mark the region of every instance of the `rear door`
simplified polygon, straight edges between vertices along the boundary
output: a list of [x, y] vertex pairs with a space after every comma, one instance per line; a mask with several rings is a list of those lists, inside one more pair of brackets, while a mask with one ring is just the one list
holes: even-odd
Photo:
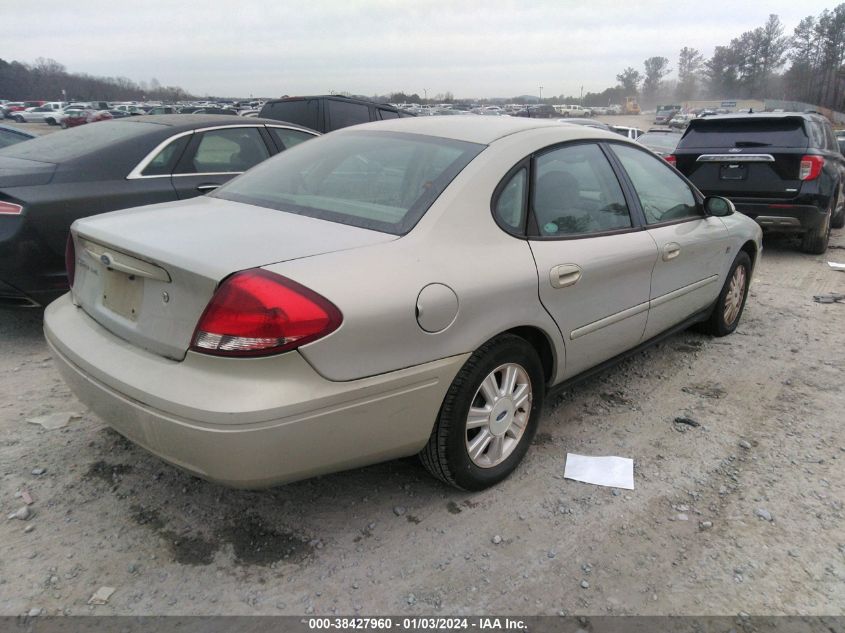
[[206, 194], [274, 154], [276, 150], [263, 126], [248, 126], [230, 126], [196, 131], [173, 172], [172, 182], [178, 197], [184, 199]]
[[649, 316], [644, 338], [649, 339], [679, 323], [715, 302], [720, 289], [719, 276], [730, 248], [729, 234], [723, 222], [718, 218], [706, 216], [700, 203], [690, 186], [662, 160], [639, 148], [626, 145], [612, 144], [612, 152], [617, 158], [637, 195], [649, 236], [654, 240], [659, 254], [651, 278]]
[[532, 167], [529, 226], [529, 242], [538, 270], [540, 299], [557, 324], [564, 338], [566, 353], [565, 376], [570, 377], [636, 346], [641, 340], [646, 325], [651, 275], [657, 255], [655, 242], [632, 217], [628, 201], [605, 153], [597, 143], [579, 143], [559, 146], [535, 156]]

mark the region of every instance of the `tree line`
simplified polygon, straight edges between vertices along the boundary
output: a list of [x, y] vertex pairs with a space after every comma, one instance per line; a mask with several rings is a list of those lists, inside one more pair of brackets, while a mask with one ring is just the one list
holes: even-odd
[[[656, 55], [644, 60], [642, 71], [630, 66], [616, 76], [617, 85], [602, 92], [584, 94], [584, 104], [598, 106], [622, 102], [625, 96], [637, 96], [649, 107], [661, 102], [701, 99], [760, 99], [771, 98], [807, 102], [841, 111], [845, 109], [845, 2], [830, 10], [824, 10], [818, 16], [805, 16], [789, 36], [777, 15], [771, 14], [764, 25], [743, 33], [724, 45], [717, 46], [709, 60], [697, 49], [685, 46], [680, 50], [676, 64], [676, 78], [667, 80], [672, 71], [670, 59]], [[577, 97], [560, 95], [554, 101], [579, 102]]]
[[32, 64], [0, 59], [0, 98], [20, 100], [55, 100], [84, 101], [103, 100], [108, 101], [145, 100], [176, 101], [195, 98], [180, 87], [172, 86], [163, 86], [154, 78], [149, 81], [137, 83], [125, 77], [97, 77], [82, 73], [69, 73], [64, 65], [52, 59], [39, 58]]

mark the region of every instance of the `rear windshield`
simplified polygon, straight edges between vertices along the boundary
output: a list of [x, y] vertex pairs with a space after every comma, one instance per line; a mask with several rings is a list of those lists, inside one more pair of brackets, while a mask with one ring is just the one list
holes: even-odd
[[486, 146], [447, 139], [411, 134], [368, 131], [328, 135], [296, 146], [257, 166], [210, 195], [217, 197], [398, 235], [408, 233], [454, 177]]
[[680, 135], [674, 134], [659, 134], [645, 133], [636, 138], [637, 142], [651, 149], [670, 151], [674, 151], [677, 145]]
[[692, 121], [679, 147], [693, 149], [699, 148], [742, 147], [807, 147], [808, 139], [804, 131], [801, 118], [759, 119], [700, 119]]
[[58, 163], [96, 152], [118, 142], [143, 136], [152, 131], [164, 129], [159, 125], [148, 123], [112, 121], [103, 121], [96, 124], [77, 127], [57, 133], [45, 135], [0, 151], [1, 155], [52, 163]]

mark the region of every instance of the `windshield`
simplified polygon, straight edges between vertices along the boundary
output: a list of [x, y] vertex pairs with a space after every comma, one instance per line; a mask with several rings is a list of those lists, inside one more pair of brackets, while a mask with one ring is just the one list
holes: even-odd
[[162, 129], [158, 124], [103, 121], [94, 125], [77, 127], [58, 133], [41, 136], [25, 143], [1, 150], [2, 155], [42, 162], [57, 163], [99, 151], [117, 142], [143, 136], [151, 131]]
[[398, 235], [408, 232], [454, 178], [485, 146], [471, 143], [421, 135], [371, 131], [333, 134], [298, 145], [259, 165], [211, 194], [217, 197]]

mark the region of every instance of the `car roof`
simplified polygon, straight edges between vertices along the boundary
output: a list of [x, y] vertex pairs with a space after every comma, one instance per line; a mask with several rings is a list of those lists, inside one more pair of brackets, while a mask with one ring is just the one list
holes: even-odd
[[720, 114], [709, 116], [701, 120], [711, 121], [716, 120], [733, 120], [756, 119], [777, 119], [798, 118], [815, 121], [827, 119], [818, 113], [800, 112], [753, 112], [751, 113], [742, 113]]
[[277, 126], [281, 124], [313, 133], [311, 129], [295, 124], [282, 121], [263, 118], [251, 117], [245, 120], [244, 118], [230, 115], [208, 114], [164, 114], [160, 115], [147, 115], [121, 119], [122, 123], [139, 123], [152, 124], [170, 127], [175, 132], [186, 131], [200, 127], [210, 127], [218, 125], [246, 125], [265, 124]]
[[543, 128], [567, 129], [573, 139], [598, 137], [617, 138], [618, 134], [582, 125], [563, 124], [551, 119], [537, 119], [514, 117], [480, 117], [423, 117], [394, 119], [356, 125], [333, 132], [333, 134], [360, 131], [390, 131], [433, 136], [486, 145], [490, 144], [498, 139], [518, 133]]
[[269, 99], [264, 104], [315, 99], [328, 99], [376, 106], [392, 110], [398, 110], [400, 109], [388, 103], [376, 101], [363, 97], [340, 95], [310, 95], [286, 97], [279, 99]]

